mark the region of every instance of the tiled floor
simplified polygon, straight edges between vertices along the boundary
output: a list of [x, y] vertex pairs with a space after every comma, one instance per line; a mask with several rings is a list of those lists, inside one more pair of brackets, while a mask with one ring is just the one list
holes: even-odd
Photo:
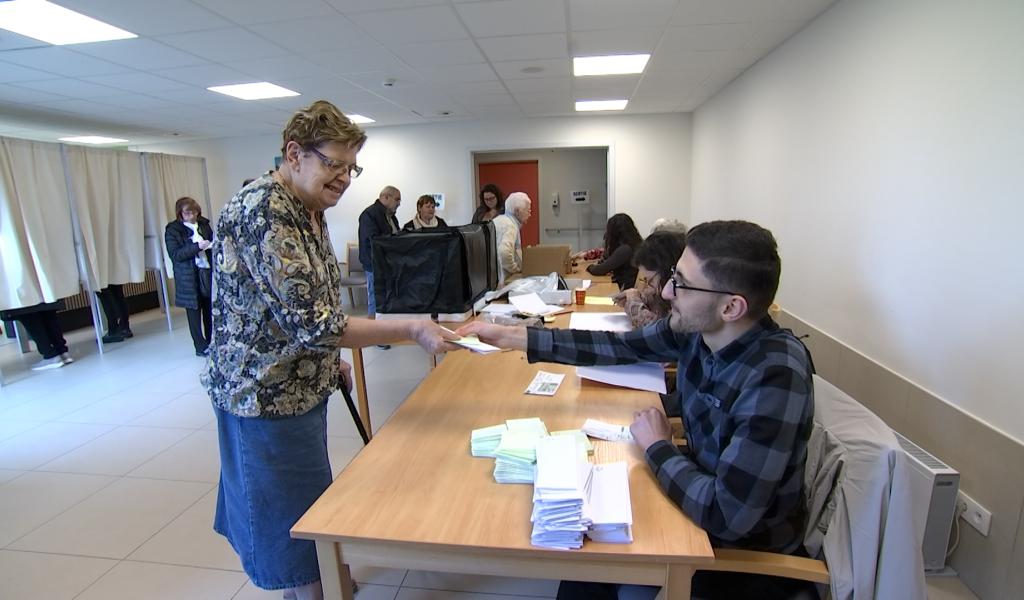
[[[132, 318], [136, 337], [99, 355], [91, 331], [77, 331], [68, 336], [76, 362], [59, 370], [35, 373], [27, 368], [39, 355], [20, 353], [14, 343], [0, 344], [0, 364], [6, 385], [0, 389], [0, 599], [90, 600], [165, 599], [255, 600], [281, 598], [249, 583], [229, 545], [211, 529], [219, 465], [214, 416], [196, 377], [203, 361], [194, 356], [182, 313], [175, 315], [175, 331], [168, 332], [162, 314], [153, 311]], [[496, 600], [529, 597], [552, 598], [557, 582], [384, 569], [356, 569], [354, 575], [361, 585], [359, 600]], [[364, 353], [374, 427], [380, 427], [428, 372], [428, 358], [416, 347], [402, 346], [385, 351], [370, 348]], [[363, 446], [343, 401], [329, 404], [329, 454], [337, 474]], [[959, 600], [975, 598], [954, 578], [928, 580], [932, 599]]]

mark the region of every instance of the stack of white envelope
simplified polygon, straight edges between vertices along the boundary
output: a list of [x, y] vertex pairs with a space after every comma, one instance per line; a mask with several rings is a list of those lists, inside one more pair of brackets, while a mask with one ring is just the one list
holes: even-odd
[[533, 500], [534, 504], [531, 520], [533, 524], [531, 543], [536, 546], [560, 549], [576, 549], [581, 547], [590, 522], [586, 505], [586, 499], [591, 480], [592, 466], [587, 460], [586, 449], [578, 443], [574, 436], [551, 436], [539, 440], [536, 447], [537, 469]]
[[633, 540], [631, 527], [632, 517], [627, 466], [625, 462], [619, 462], [594, 465], [588, 501], [591, 524], [586, 536], [596, 542], [617, 543], [629, 543]]
[[495, 457], [495, 452], [501, 440], [502, 434], [507, 431], [507, 425], [503, 423], [494, 426], [473, 430], [471, 434], [471, 454], [475, 457]]

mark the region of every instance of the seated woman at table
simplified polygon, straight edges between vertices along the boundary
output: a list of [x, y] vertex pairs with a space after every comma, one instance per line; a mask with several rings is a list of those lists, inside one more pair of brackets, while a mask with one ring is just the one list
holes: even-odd
[[588, 266], [587, 270], [590, 274], [599, 276], [611, 273], [613, 282], [617, 284], [620, 290], [633, 288], [637, 274], [637, 270], [632, 261], [634, 252], [643, 240], [637, 229], [635, 224], [629, 215], [620, 213], [613, 216], [608, 220], [604, 236], [604, 257], [600, 262]]
[[635, 286], [619, 293], [613, 298], [616, 304], [624, 309], [634, 328], [639, 328], [665, 317], [669, 314], [670, 308], [669, 302], [662, 298], [662, 290], [668, 281], [685, 246], [685, 234], [667, 231], [658, 231], [650, 235], [637, 249], [634, 255], [633, 262], [638, 271]]
[[444, 228], [448, 227], [447, 223], [441, 218], [436, 216], [436, 201], [434, 197], [430, 195], [422, 195], [418, 198], [416, 207], [417, 213], [415, 217], [403, 226], [403, 230], [415, 231], [425, 228]]

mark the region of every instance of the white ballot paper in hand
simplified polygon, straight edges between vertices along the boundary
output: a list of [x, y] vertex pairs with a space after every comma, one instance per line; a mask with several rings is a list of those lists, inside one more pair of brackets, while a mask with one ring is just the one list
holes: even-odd
[[539, 371], [528, 387], [525, 393], [530, 394], [552, 396], [556, 393], [565, 376], [564, 374], [557, 374], [543, 371]]
[[581, 429], [583, 432], [592, 437], [609, 441], [632, 441], [633, 438], [628, 426], [620, 425], [615, 425], [592, 419], [587, 419]]
[[[453, 340], [452, 343], [463, 347], [480, 354], [487, 354], [501, 351], [501, 348], [483, 342], [475, 335], [464, 336], [457, 340]], [[455, 332], [445, 327], [441, 326], [443, 330], [454, 335], [458, 335]]]

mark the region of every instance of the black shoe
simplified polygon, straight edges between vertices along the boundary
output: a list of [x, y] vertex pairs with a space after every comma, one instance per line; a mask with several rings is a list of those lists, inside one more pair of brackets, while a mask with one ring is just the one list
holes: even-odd
[[102, 343], [116, 343], [123, 342], [125, 338], [121, 333], [108, 332], [107, 334], [102, 337]]
[[198, 357], [207, 357], [209, 354], [209, 350], [210, 349], [206, 348], [204, 349], [195, 351], [195, 355]]
[[129, 328], [125, 327], [120, 330], [119, 333], [122, 336], [126, 339], [134, 337], [133, 333]]
[[382, 350], [387, 350], [391, 349], [391, 345], [389, 344], [381, 344], [376, 347]]

